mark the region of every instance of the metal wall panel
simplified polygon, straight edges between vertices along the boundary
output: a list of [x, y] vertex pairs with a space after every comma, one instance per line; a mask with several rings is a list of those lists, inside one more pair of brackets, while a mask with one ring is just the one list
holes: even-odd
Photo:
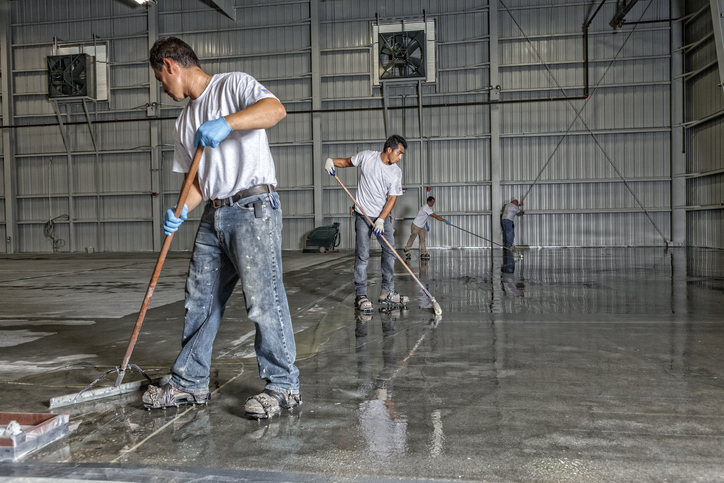
[[284, 218], [283, 222], [282, 237], [282, 249], [287, 250], [299, 250], [304, 248], [306, 236], [314, 227], [314, 221], [312, 218], [306, 219]]
[[422, 162], [427, 165], [427, 171], [431, 173], [430, 179], [437, 183], [482, 183], [490, 180], [489, 139], [479, 139], [464, 140], [436, 141], [429, 141], [426, 146], [426, 159]]
[[[569, 214], [527, 214], [516, 221], [515, 244], [546, 247], [565, 246], [665, 246], [664, 240], [644, 213], [585, 213], [579, 214], [571, 213]], [[670, 213], [654, 212], [649, 214], [663, 233], [670, 233]]]
[[685, 119], [687, 128], [685, 132], [686, 148], [686, 195], [688, 245], [704, 247], [724, 248], [724, 230], [722, 222], [724, 210], [724, 164], [722, 139], [724, 135], [724, 93], [719, 83], [719, 70], [714, 39], [711, 10], [704, 8], [710, 4], [701, 0], [685, 2], [687, 16], [699, 12], [684, 23], [685, 46], [685, 67], [688, 74], [685, 78]]
[[[497, 4], [499, 42], [490, 46], [487, 2], [475, 0], [432, 0], [422, 3], [387, 0], [364, 2], [319, 1], [320, 72], [311, 72], [312, 38], [309, 3], [236, 0], [237, 21], [231, 20], [208, 3], [198, 0], [165, 0], [156, 4], [159, 35], [179, 35], [194, 47], [208, 73], [241, 70], [258, 78], [287, 105], [288, 118], [268, 131], [284, 206], [284, 248], [301, 249], [306, 232], [313, 228], [315, 171], [322, 168], [314, 157], [311, 107], [313, 95], [321, 102], [321, 157], [348, 157], [364, 149], [380, 150], [388, 133], [401, 133], [410, 142], [402, 164], [404, 186], [421, 197], [424, 186], [431, 186], [439, 208], [454, 223], [488, 238], [499, 214], [492, 214], [492, 183], [500, 183], [503, 197], [520, 196], [539, 178], [526, 203], [532, 214], [520, 221], [533, 243], [553, 245], [661, 244], [661, 238], [619, 178], [624, 176], [643, 205], [650, 210], [657, 226], [668, 236], [671, 124], [668, 24], [628, 25], [614, 33], [607, 24], [616, 6], [607, 1], [590, 30], [591, 98], [571, 100], [588, 126], [584, 125], [567, 102], [514, 102], [560, 96], [559, 83], [572, 97], [583, 94], [583, 46], [580, 27], [590, 12], [590, 3], [553, 0], [508, 0]], [[18, 200], [23, 251], [48, 250], [47, 240], [34, 241], [49, 213], [47, 191], [53, 192], [52, 213], [72, 210], [78, 222], [65, 228], [76, 237], [75, 251], [99, 242], [99, 250], [153, 250], [152, 218], [163, 216], [152, 209], [151, 125], [148, 121], [147, 19], [144, 8], [113, 0], [43, 1], [12, 2], [14, 106], [18, 122], [47, 125], [16, 129]], [[101, 39], [109, 44], [111, 100], [91, 106], [91, 120], [129, 119], [133, 122], [99, 123], [92, 126], [99, 152], [97, 157], [81, 104], [70, 106], [69, 147], [73, 151], [68, 172], [68, 158], [52, 104], [47, 101], [45, 64], [54, 36], [68, 42]], [[435, 85], [389, 85], [386, 124], [382, 88], [370, 86], [372, 23], [422, 20], [423, 13], [436, 24], [437, 81]], [[721, 168], [718, 121], [690, 130], [688, 150], [690, 173]], [[174, 204], [183, 176], [172, 172], [173, 120], [159, 121], [162, 149], [159, 193], [164, 210]], [[707, 72], [688, 80], [689, 121], [722, 111], [721, 97], [697, 95], [697, 91], [716, 91], [713, 73]], [[348, 239], [350, 200], [331, 177], [322, 178], [322, 214], [325, 223], [340, 219]], [[430, 247], [490, 246], [485, 240], [434, 223], [429, 240]], [[501, 90], [501, 126], [490, 126], [490, 48], [496, 49]], [[629, 14], [629, 21], [668, 18], [668, 2], [639, 2]], [[200, 210], [193, 211], [186, 230], [174, 239], [173, 249], [190, 250]], [[694, 200], [717, 201], [719, 179], [688, 182], [702, 193]], [[501, 179], [492, 179], [491, 131], [500, 128]], [[687, 54], [688, 71], [712, 58], [711, 46], [707, 43]], [[161, 117], [175, 117], [182, 105], [163, 95]], [[687, 36], [707, 35], [710, 24], [695, 18], [687, 28]], [[355, 193], [358, 169], [340, 170], [340, 179]], [[571, 213], [576, 210], [623, 210], [619, 212]], [[319, 76], [319, 92], [313, 92], [314, 76]], [[572, 134], [557, 146], [570, 125]], [[410, 228], [397, 226], [401, 237]], [[421, 95], [423, 105], [421, 121], [418, 105]]]
[[724, 211], [720, 209], [713, 210], [691, 211], [687, 214], [687, 225], [692, 238], [690, 244], [700, 247], [722, 248], [722, 240], [724, 240]]
[[712, 207], [717, 205], [721, 205], [721, 200], [724, 199], [724, 173], [719, 173], [708, 176], [687, 180], [687, 206], [695, 206]]
[[[606, 183], [564, 184], [537, 184], [529, 193], [525, 202], [531, 209], [523, 208], [528, 212], [535, 210], [553, 210], [557, 211], [586, 210], [604, 211], [612, 210], [635, 210], [652, 209], [667, 210], [670, 206], [669, 180], [660, 182], [630, 182], [626, 184], [615, 182]], [[501, 190], [506, 202], [516, 198], [520, 199], [527, 190], [526, 185], [504, 185]], [[642, 209], [639, 202], [643, 205]]]
[[595, 136], [603, 150], [596, 143], [590, 135], [569, 136], [561, 142], [561, 136], [531, 137], [510, 137], [502, 139], [502, 180], [535, 180], [540, 174], [540, 180], [621, 180], [616, 170], [626, 179], [650, 177], [670, 177], [670, 171], [670, 134], [666, 132], [599, 135]]
[[[724, 153], [724, 118], [719, 117], [710, 121], [696, 125], [688, 130], [689, 145], [687, 160], [687, 174], [698, 174], [716, 170], [723, 168], [722, 153]], [[709, 92], [716, 94], [721, 88]], [[714, 95], [713, 97], [724, 97]]]

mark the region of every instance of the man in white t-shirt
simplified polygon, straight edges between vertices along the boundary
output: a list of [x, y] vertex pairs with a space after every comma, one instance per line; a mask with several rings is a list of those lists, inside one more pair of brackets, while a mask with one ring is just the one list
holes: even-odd
[[[391, 219], [391, 212], [398, 196], [403, 194], [401, 184], [402, 173], [397, 163], [401, 160], [408, 143], [400, 135], [392, 135], [386, 140], [382, 152], [372, 151], [363, 151], [349, 158], [328, 158], [325, 163], [325, 168], [330, 175], [334, 176], [337, 168], [360, 167], [361, 174], [357, 190], [357, 202], [359, 206], [355, 208], [356, 250], [354, 277], [355, 275], [355, 307], [369, 313], [373, 308], [372, 303], [367, 297], [367, 269], [369, 258], [370, 239], [372, 234], [379, 238], [384, 236], [392, 248], [380, 240], [382, 251], [382, 282], [381, 291], [378, 301], [385, 305], [403, 305], [410, 301], [408, 297], [395, 292], [393, 276], [395, 258]], [[365, 218], [364, 213], [373, 221], [373, 225], [369, 224]], [[360, 212], [360, 205], [364, 212]]]
[[520, 216], [524, 214], [520, 207], [523, 203], [519, 203], [517, 199], [514, 199], [504, 207], [501, 221], [504, 233], [504, 240], [506, 248], [511, 248], [514, 240], [514, 220], [516, 216]]
[[286, 110], [277, 98], [251, 76], [238, 72], [210, 76], [202, 70], [196, 55], [190, 46], [174, 36], [158, 39], [151, 50], [149, 61], [165, 92], [176, 101], [190, 98], [176, 122], [173, 171], [187, 174], [197, 145], [206, 146], [197, 174], [180, 217], [170, 208], [164, 216], [164, 231], [167, 236], [178, 230], [189, 212], [202, 202], [206, 202], [197, 233], [186, 283], [185, 318], [181, 351], [171, 369], [171, 382], [160, 388], [153, 386], [142, 396], [147, 408], [162, 408], [184, 404], [204, 404], [210, 400], [209, 382], [212, 348], [226, 304], [237, 282], [241, 282], [249, 318], [254, 322], [257, 331], [255, 347], [260, 377], [267, 382], [263, 392], [246, 400], [245, 416], [255, 419], [264, 419], [300, 405], [298, 370], [295, 365], [296, 349], [288, 303], [282, 279], [281, 250], [282, 215], [276, 185], [275, 170], [265, 130], [275, 125], [286, 116]]
[[405, 247], [404, 248], [404, 252], [407, 258], [410, 258], [410, 249], [416, 237], [420, 237], [419, 246], [421, 259], [429, 259], [430, 257], [427, 251], [425, 242], [426, 236], [426, 228], [428, 217], [432, 217], [449, 225], [450, 225], [450, 222], [435, 214], [432, 209], [435, 203], [435, 198], [431, 196], [427, 198], [426, 204], [421, 207], [417, 215], [411, 224], [411, 234]]

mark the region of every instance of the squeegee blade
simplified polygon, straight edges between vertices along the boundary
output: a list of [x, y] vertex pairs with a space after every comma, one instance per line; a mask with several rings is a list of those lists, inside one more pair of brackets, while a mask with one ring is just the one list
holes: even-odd
[[[77, 404], [93, 400], [120, 395], [125, 393], [134, 392], [149, 384], [147, 380], [140, 380], [115, 386], [105, 387], [88, 390], [80, 394], [72, 394], [51, 398], [49, 405], [50, 409]], [[170, 376], [166, 376], [152, 381], [153, 385], [164, 385], [170, 378]]]

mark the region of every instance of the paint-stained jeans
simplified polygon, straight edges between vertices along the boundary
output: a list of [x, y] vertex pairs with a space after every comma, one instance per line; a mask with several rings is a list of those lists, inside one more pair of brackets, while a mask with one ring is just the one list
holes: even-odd
[[514, 222], [510, 220], [504, 219], [502, 221], [502, 225], [504, 232], [504, 237], [505, 245], [508, 249], [513, 245], [514, 239]]
[[[299, 393], [298, 369], [295, 365], [296, 349], [288, 303], [282, 278], [281, 247], [282, 214], [277, 192], [240, 199], [236, 204], [215, 209], [210, 204], [205, 207], [196, 237], [186, 285], [186, 313], [181, 352], [172, 368], [172, 385], [187, 392], [204, 393], [208, 391], [212, 348], [226, 304], [236, 284], [240, 280], [245, 299], [248, 316], [256, 326], [255, 347], [260, 377], [267, 381], [267, 388], [278, 392]], [[257, 219], [252, 203], [257, 200], [263, 200], [262, 216]]]
[[[369, 261], [370, 238], [373, 232], [373, 228], [367, 221], [364, 215], [355, 212], [356, 217], [355, 228], [356, 232], [355, 263], [354, 272], [356, 295], [367, 295], [367, 268]], [[387, 292], [394, 291], [394, 280], [393, 280], [395, 256], [394, 252], [378, 236], [378, 240], [382, 248], [382, 259], [381, 263], [382, 281], [381, 292]], [[384, 221], [384, 232], [383, 236], [388, 240], [394, 249], [394, 241], [392, 229], [391, 217], [389, 215]]]

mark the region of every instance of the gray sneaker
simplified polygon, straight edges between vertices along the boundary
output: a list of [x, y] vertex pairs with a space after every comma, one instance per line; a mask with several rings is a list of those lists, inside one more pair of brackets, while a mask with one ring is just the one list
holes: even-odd
[[409, 301], [409, 297], [400, 294], [394, 291], [389, 292], [381, 292], [378, 302], [382, 304], [389, 305], [406, 305]]
[[176, 407], [187, 404], [207, 404], [211, 398], [210, 392], [196, 394], [185, 392], [174, 387], [169, 384], [160, 387], [150, 385], [142, 397], [142, 401], [147, 409], [160, 409], [170, 407]]
[[302, 400], [300, 394], [288, 394], [282, 393], [268, 389], [265, 389], [262, 393], [248, 398], [245, 403], [245, 416], [250, 419], [266, 419], [282, 413], [282, 409], [292, 409], [302, 404]]

